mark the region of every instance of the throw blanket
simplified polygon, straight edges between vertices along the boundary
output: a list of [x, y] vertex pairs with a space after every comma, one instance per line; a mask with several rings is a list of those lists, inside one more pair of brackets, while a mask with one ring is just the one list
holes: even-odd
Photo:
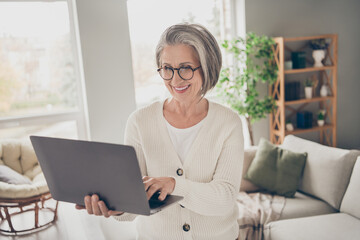
[[278, 220], [285, 204], [285, 197], [257, 192], [253, 193], [240, 192], [237, 198], [237, 202], [239, 210], [239, 215], [238, 222], [240, 230], [238, 240], [260, 240], [264, 239], [264, 233], [265, 225], [270, 222]]

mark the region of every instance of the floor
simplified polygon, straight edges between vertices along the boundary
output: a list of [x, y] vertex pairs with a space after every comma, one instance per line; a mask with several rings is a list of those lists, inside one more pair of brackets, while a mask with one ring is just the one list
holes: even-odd
[[[75, 209], [74, 204], [60, 202], [58, 210], [58, 220], [52, 225], [47, 228], [35, 233], [19, 236], [7, 236], [0, 234], [0, 239], [3, 240], [71, 240], [75, 239], [78, 240], [114, 240], [112, 239], [130, 240], [135, 239], [135, 227], [133, 223], [129, 222], [119, 222], [112, 218], [111, 217], [107, 219], [103, 217], [88, 215], [84, 209], [80, 211]], [[14, 226], [25, 226], [21, 224], [33, 223], [33, 214], [29, 213], [14, 219]]]

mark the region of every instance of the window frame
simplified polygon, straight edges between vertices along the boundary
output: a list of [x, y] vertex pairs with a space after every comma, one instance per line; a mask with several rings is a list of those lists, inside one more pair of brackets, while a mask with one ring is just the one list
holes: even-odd
[[79, 139], [90, 140], [89, 121], [87, 107], [84, 76], [82, 64], [79, 29], [78, 30], [77, 14], [75, 0], [4, 0], [0, 0], [0, 2], [22, 2], [26, 3], [37, 2], [66, 2], [68, 7], [70, 34], [71, 44], [73, 51], [75, 77], [78, 91], [78, 110], [72, 110], [54, 113], [38, 114], [34, 114], [16, 117], [0, 117], [0, 130], [3, 129], [15, 127], [21, 127], [48, 124], [52, 124], [65, 121], [75, 121], [77, 126], [77, 135]]

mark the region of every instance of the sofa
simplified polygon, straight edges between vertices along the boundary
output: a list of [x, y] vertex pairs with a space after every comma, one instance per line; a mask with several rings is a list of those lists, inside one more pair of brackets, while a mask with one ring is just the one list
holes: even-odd
[[[278, 220], [267, 223], [264, 227], [265, 235], [265, 239], [281, 240], [336, 239], [360, 239], [360, 151], [356, 150], [349, 150], [326, 146], [291, 135], [287, 135], [280, 147], [295, 152], [300, 153], [307, 152], [307, 157], [305, 167], [294, 198], [285, 198], [285, 204]], [[244, 176], [256, 154], [257, 147], [253, 147], [245, 150], [243, 176]], [[261, 191], [263, 190], [247, 180], [243, 179], [241, 185], [240, 191], [252, 192]]]

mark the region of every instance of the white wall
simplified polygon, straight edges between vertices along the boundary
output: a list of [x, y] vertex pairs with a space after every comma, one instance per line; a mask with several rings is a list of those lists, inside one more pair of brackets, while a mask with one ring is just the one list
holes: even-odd
[[[247, 0], [245, 8], [246, 10], [246, 30], [261, 34], [265, 34], [271, 36], [282, 36], [286, 37], [309, 36], [330, 33], [339, 33], [338, 46], [338, 98], [337, 102], [338, 106], [337, 121], [337, 146], [345, 148], [360, 148], [360, 108], [358, 104], [360, 101], [360, 82], [359, 78], [360, 74], [359, 61], [360, 50], [359, 46], [360, 32], [360, 16], [359, 12], [360, 8], [360, 1], [356, 0], [346, 0], [342, 1], [334, 0], [319, 0], [315, 1], [311, 0]], [[269, 138], [269, 121], [267, 119], [254, 124], [254, 131], [256, 144], [261, 136]], [[266, 92], [266, 88], [261, 91]]]
[[126, 121], [130, 113], [136, 109], [132, 66], [126, 0], [108, 0], [104, 1], [92, 0], [77, 0], [76, 2], [82, 54], [89, 116], [91, 140], [118, 143], [123, 143], [124, 132]]

